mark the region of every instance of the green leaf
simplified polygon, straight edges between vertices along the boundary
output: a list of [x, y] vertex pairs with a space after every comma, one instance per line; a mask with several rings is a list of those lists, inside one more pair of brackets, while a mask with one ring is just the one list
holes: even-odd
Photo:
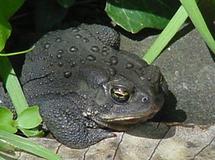
[[105, 10], [110, 18], [117, 24], [126, 30], [135, 33], [146, 27], [159, 29], [163, 29], [167, 24], [177, 8], [177, 4], [176, 1], [172, 2], [172, 0], [137, 0], [133, 1], [129, 0], [108, 0], [106, 4], [106, 6]]
[[4, 106], [0, 106], [0, 124], [2, 124], [7, 123], [7, 124], [11, 123], [11, 122], [13, 119], [13, 114], [9, 109]]
[[4, 158], [0, 156], [0, 160], [7, 160], [5, 159]]
[[42, 121], [42, 119], [39, 113], [39, 107], [37, 106], [34, 106], [30, 107], [23, 111], [18, 117], [16, 121], [19, 128], [28, 129], [34, 128], [38, 126]]
[[2, 15], [8, 20], [17, 10], [19, 8], [23, 5], [24, 1], [25, 0], [0, 0], [0, 5], [1, 3], [0, 8], [0, 15]]
[[188, 16], [186, 11], [185, 10], [183, 6], [181, 6], [172, 18], [166, 27], [161, 33], [159, 36], [151, 46], [144, 56], [143, 58], [146, 62], [150, 64], [158, 57], [161, 52], [166, 46], [177, 32], [182, 25], [184, 23]]
[[13, 152], [15, 151], [15, 147], [9, 144], [5, 141], [0, 139], [0, 151], [6, 152], [10, 152], [8, 151]]
[[215, 55], [215, 41], [209, 30], [207, 26], [199, 9], [195, 0], [180, 0], [180, 1], [187, 12], [190, 18], [194, 25], [209, 47], [213, 52]]
[[13, 126], [14, 122], [13, 118], [13, 114], [9, 109], [5, 108], [4, 109], [1, 105], [0, 110], [0, 129], [7, 131], [11, 133], [15, 133], [17, 132], [17, 128], [16, 128]]
[[25, 136], [30, 137], [43, 137], [44, 136], [44, 132], [42, 131], [37, 130], [39, 129], [27, 129], [19, 128], [19, 129]]
[[[7, 90], [14, 105], [18, 114], [24, 110], [28, 105], [23, 94], [17, 78], [8, 59], [3, 57], [0, 57], [0, 75], [5, 85]], [[0, 0], [0, 48], [0, 52], [2, 51], [5, 46], [5, 44], [11, 33], [11, 27], [9, 23], [8, 24], [8, 20], [24, 2], [24, 0]]]
[[36, 155], [47, 159], [50, 160], [60, 160], [61, 158], [57, 155], [51, 151], [42, 146], [35, 143], [31, 142], [25, 138], [12, 134], [9, 133], [4, 131], [0, 130], [0, 140], [3, 140], [15, 147], [25, 151]]
[[11, 33], [11, 27], [7, 20], [1, 15], [1, 11], [0, 13], [0, 51], [2, 51], [5, 46], [5, 44]]
[[7, 124], [0, 124], [0, 129], [6, 131], [10, 133], [16, 133], [17, 132], [17, 128], [12, 126], [13, 125]]
[[74, 4], [75, 0], [57, 0], [60, 5], [65, 8], [69, 8], [70, 7]]
[[16, 111], [18, 115], [27, 108], [28, 108], [28, 105], [24, 95], [22, 91], [22, 89], [19, 83], [19, 81], [7, 57], [0, 57], [0, 75], [5, 85], [9, 95], [15, 107]]
[[0, 50], [1, 52], [5, 45], [5, 44], [11, 33], [11, 27], [8, 21], [8, 20], [16, 11], [19, 7], [23, 4], [24, 0], [0, 0], [0, 31]]

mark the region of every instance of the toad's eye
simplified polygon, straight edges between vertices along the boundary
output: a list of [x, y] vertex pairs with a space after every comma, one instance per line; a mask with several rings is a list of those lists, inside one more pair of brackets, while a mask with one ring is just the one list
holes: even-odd
[[115, 87], [111, 89], [111, 97], [117, 102], [122, 103], [127, 102], [130, 96], [128, 91], [124, 88], [120, 87]]

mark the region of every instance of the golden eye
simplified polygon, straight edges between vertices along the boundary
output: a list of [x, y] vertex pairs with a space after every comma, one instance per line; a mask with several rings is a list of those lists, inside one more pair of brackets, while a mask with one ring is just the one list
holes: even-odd
[[111, 89], [111, 97], [116, 101], [120, 103], [122, 103], [127, 102], [130, 96], [128, 91], [124, 88], [120, 87], [115, 87]]

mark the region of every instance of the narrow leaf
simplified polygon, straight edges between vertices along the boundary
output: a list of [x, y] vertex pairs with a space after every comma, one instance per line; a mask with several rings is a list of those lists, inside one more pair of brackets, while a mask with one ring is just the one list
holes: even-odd
[[199, 9], [195, 0], [180, 0], [180, 1], [187, 12], [190, 18], [194, 25], [201, 35], [206, 43], [213, 52], [215, 55], [215, 42], [212, 35], [211, 34], [207, 26]]
[[15, 147], [14, 147], [6, 142], [6, 141], [0, 139], [0, 151], [6, 152], [11, 151], [9, 152], [14, 152], [15, 151]]
[[5, 159], [4, 158], [0, 156], [0, 160], [7, 160]]
[[22, 150], [36, 155], [47, 159], [50, 160], [60, 160], [61, 158], [57, 155], [51, 151], [42, 146], [35, 143], [31, 142], [25, 138], [12, 134], [9, 133], [4, 131], [0, 130], [0, 139], [7, 141], [10, 144]]
[[22, 91], [22, 89], [17, 78], [15, 73], [7, 57], [0, 57], [0, 75], [5, 85], [9, 95], [15, 107], [16, 111], [18, 115], [28, 107], [28, 105], [24, 95]]
[[184, 23], [188, 16], [187, 13], [183, 7], [184, 6], [181, 6], [172, 18], [168, 24], [159, 36], [151, 46], [144, 56], [143, 55], [143, 59], [149, 63], [150, 64], [158, 57], [161, 52], [166, 46], [172, 38], [177, 32], [182, 25]]

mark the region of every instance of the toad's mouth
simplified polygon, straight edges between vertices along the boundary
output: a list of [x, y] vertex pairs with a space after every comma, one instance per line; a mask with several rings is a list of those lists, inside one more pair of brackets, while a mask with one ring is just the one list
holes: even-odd
[[120, 117], [120, 116], [115, 117], [111, 115], [112, 116], [106, 115], [101, 117], [102, 121], [106, 123], [122, 124], [134, 124], [139, 122], [140, 121], [145, 121], [153, 117], [154, 115], [155, 114], [150, 114], [146, 116], [144, 115], [145, 116], [141, 115], [143, 116], [137, 115], [129, 115]]
[[99, 115], [100, 120], [104, 123], [115, 124], [133, 124], [137, 123], [141, 121], [142, 122], [152, 118], [160, 109], [159, 110], [157, 109], [158, 110], [143, 111], [145, 112], [135, 113], [125, 114], [121, 113], [115, 114], [103, 114]]

